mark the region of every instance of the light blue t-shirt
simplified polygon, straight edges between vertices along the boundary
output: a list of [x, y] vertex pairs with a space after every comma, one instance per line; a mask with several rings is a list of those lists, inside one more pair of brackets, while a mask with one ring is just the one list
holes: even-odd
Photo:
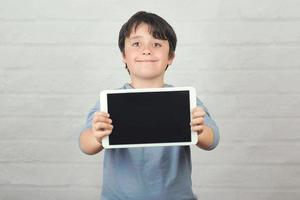
[[[170, 147], [158, 147], [136, 148], [104, 149], [103, 183], [101, 196], [101, 200], [193, 200], [198, 198], [193, 193], [192, 188], [191, 171], [192, 173], [190, 146], [174, 146]], [[212, 149], [216, 147], [219, 141], [219, 131], [214, 120], [211, 117], [207, 109], [197, 97], [197, 106], [201, 107], [205, 110], [206, 114], [203, 122], [214, 130], [214, 141], [210, 149]], [[92, 127], [92, 119], [95, 112], [99, 111], [100, 105], [99, 99], [95, 106], [89, 112], [85, 126], [85, 129]], [[132, 88], [130, 84], [126, 83], [121, 89], [127, 89]], [[164, 87], [171, 87], [173, 86], [165, 84]]]

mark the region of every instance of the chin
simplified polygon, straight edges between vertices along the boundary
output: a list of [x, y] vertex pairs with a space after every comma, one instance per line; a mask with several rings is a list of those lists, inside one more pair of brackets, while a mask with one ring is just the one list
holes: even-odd
[[147, 73], [149, 74], [136, 74], [133, 76], [143, 79], [154, 79], [160, 76], [160, 74], [151, 74]]
[[143, 80], [144, 79], [150, 80], [153, 79], [151, 80], [158, 79], [163, 76], [160, 74], [157, 75], [153, 75], [143, 76]]

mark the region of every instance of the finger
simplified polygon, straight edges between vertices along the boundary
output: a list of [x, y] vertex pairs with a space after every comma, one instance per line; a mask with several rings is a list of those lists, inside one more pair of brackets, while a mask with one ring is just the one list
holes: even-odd
[[204, 108], [200, 107], [196, 106], [198, 107], [195, 107], [192, 111], [192, 113], [199, 112], [203, 111], [204, 113]]
[[204, 118], [202, 117], [198, 118], [196, 118], [192, 120], [191, 125], [200, 125], [204, 123]]
[[203, 131], [204, 127], [205, 126], [201, 125], [199, 126], [193, 126], [191, 127], [192, 131]]
[[94, 126], [96, 131], [101, 130], [106, 130], [107, 129], [112, 130], [113, 129], [113, 125], [107, 123], [101, 122], [96, 122]]
[[99, 124], [100, 131], [101, 129], [104, 130], [108, 129], [112, 130], [113, 126], [113, 125], [107, 123], [101, 122]]
[[204, 110], [202, 107], [198, 106], [194, 108], [194, 112]]
[[192, 115], [193, 118], [202, 117], [204, 117], [206, 113], [204, 113], [206, 112], [202, 110], [200, 111], [194, 112]]
[[192, 109], [192, 114], [197, 111], [197, 108], [199, 107], [196, 107]]
[[97, 138], [102, 138], [111, 134], [112, 132], [112, 130], [106, 130], [104, 131], [96, 131], [94, 132], [94, 136]]
[[102, 139], [106, 136], [110, 135], [112, 132], [111, 130], [108, 130], [104, 131], [98, 131], [94, 132], [94, 135], [96, 139], [100, 142], [102, 142]]
[[203, 110], [201, 107], [195, 107], [194, 109], [193, 107], [192, 113], [193, 113]]
[[105, 112], [95, 112], [94, 115], [97, 116], [110, 117], [109, 113]]
[[111, 124], [112, 122], [112, 120], [110, 118], [102, 116], [103, 115], [98, 115], [94, 117], [93, 121], [94, 123], [99, 122], [103, 122]]

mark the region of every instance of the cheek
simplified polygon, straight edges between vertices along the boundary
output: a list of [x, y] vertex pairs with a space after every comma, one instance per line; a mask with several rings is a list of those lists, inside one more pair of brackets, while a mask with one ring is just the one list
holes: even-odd
[[170, 62], [169, 61], [169, 57], [168, 53], [165, 53], [160, 55], [160, 60], [164, 63]]
[[130, 49], [125, 49], [125, 55], [123, 55], [123, 61], [129, 63], [130, 63], [134, 61], [135, 55], [134, 51], [133, 51]]
[[168, 48], [164, 48], [162, 49], [158, 52], [161, 59], [166, 60], [170, 59], [169, 58], [169, 49]]
[[133, 54], [129, 54], [127, 57], [128, 64], [129, 63], [134, 63], [135, 61], [135, 56]]

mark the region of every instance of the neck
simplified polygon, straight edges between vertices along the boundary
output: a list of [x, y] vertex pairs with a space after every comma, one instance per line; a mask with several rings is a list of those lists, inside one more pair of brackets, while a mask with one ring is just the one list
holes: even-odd
[[132, 79], [130, 84], [133, 88], [137, 89], [138, 88], [160, 88], [164, 86], [164, 81], [163, 79], [155, 80], [144, 80], [136, 79]]

